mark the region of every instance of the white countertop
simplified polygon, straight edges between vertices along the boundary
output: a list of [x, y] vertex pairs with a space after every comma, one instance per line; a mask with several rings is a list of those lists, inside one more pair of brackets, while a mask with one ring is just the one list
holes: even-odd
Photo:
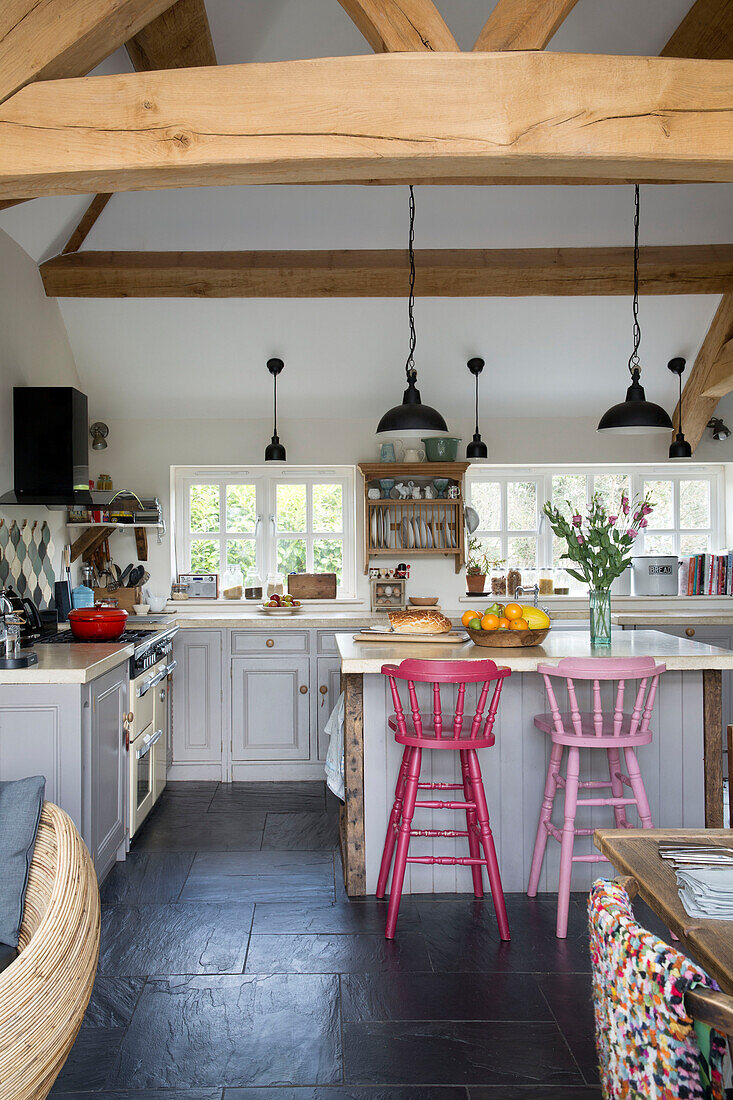
[[[359, 611], [326, 611], [319, 609], [309, 610], [304, 607], [302, 611], [287, 615], [269, 614], [250, 608], [229, 611], [213, 608], [209, 611], [198, 609], [192, 613], [179, 612], [169, 621], [184, 629], [224, 629], [228, 628], [269, 630], [278, 628], [299, 629], [319, 628], [337, 630], [361, 629], [367, 626], [386, 622], [386, 616], [365, 610]], [[456, 613], [456, 618], [460, 619], [460, 613]]]
[[700, 627], [718, 625], [733, 626], [733, 609], [729, 611], [721, 610], [707, 612], [703, 610], [698, 611], [683, 609], [679, 611], [669, 610], [661, 610], [657, 611], [647, 610], [612, 613], [612, 622], [621, 626], [630, 625], [642, 626], [673, 625]]
[[352, 634], [338, 634], [336, 639], [344, 673], [379, 673], [383, 663], [398, 663], [409, 656], [423, 659], [473, 661], [488, 658], [515, 671], [534, 672], [540, 663], [558, 661], [564, 657], [605, 657], [622, 658], [648, 656], [665, 663], [670, 670], [733, 669], [733, 652], [651, 630], [635, 631], [613, 631], [611, 647], [591, 648], [588, 630], [550, 632], [542, 646], [511, 648], [493, 648], [479, 647], [468, 641], [463, 645], [420, 644], [413, 641], [381, 643], [354, 642]]
[[67, 645], [36, 645], [35, 650], [38, 656], [38, 663], [27, 668], [17, 669], [0, 669], [0, 687], [4, 684], [86, 684], [126, 661], [133, 655], [134, 646], [115, 643], [72, 643]]

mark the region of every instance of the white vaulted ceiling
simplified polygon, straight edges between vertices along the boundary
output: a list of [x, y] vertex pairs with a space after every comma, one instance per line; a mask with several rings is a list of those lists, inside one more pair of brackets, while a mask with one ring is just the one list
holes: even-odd
[[[118, 300], [67, 299], [60, 302], [82, 384], [94, 410], [118, 416], [257, 417], [268, 414], [271, 392], [263, 361], [272, 354], [282, 355], [289, 369], [282, 387], [282, 415], [378, 416], [391, 396], [398, 401], [406, 346], [406, 306], [400, 300]], [[454, 416], [465, 411], [465, 359], [478, 353], [487, 360], [486, 392], [496, 414], [592, 416], [622, 396], [630, 341], [630, 302], [625, 298], [421, 299], [417, 304], [419, 380], [427, 400]], [[404, 187], [257, 187], [115, 194], [84, 244], [90, 249], [301, 249], [405, 247], [408, 196]], [[417, 187], [417, 248], [628, 245], [632, 238], [633, 195], [630, 187]], [[368, 46], [336, 0], [206, 0], [218, 62], [258, 61], [369, 52]], [[551, 43], [551, 49], [577, 52], [658, 54], [691, 3], [686, 0], [580, 0]], [[642, 191], [642, 245], [733, 242], [733, 188], [728, 185], [643, 187]], [[671, 355], [695, 356], [718, 301], [709, 295], [642, 299], [642, 359], [649, 396], [671, 408], [675, 402], [674, 380], [664, 368]], [[0, 225], [38, 261], [59, 251], [90, 199], [79, 196], [37, 200], [0, 213]], [[470, 48], [490, 8], [486, 0], [439, 0], [438, 5], [462, 47]], [[129, 71], [127, 53], [118, 50], [98, 71]]]

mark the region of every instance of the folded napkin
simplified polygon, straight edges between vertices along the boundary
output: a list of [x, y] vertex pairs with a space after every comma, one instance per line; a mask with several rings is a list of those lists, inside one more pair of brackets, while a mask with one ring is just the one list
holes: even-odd
[[733, 866], [688, 866], [676, 870], [679, 896], [687, 913], [692, 917], [721, 920], [733, 920]]

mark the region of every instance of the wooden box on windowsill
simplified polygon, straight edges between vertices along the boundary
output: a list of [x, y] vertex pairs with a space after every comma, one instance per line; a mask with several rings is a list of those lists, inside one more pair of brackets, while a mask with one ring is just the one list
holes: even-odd
[[128, 611], [128, 613], [133, 613], [133, 605], [142, 603], [142, 589], [139, 585], [135, 587], [119, 587], [113, 591], [106, 588], [93, 588], [95, 603], [104, 600], [116, 600], [119, 608]]

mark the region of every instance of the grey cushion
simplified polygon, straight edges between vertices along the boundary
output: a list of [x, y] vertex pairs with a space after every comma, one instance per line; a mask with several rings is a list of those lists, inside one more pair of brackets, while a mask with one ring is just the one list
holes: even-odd
[[22, 922], [26, 888], [45, 791], [45, 776], [34, 776], [15, 781], [0, 782], [0, 943], [16, 949]]
[[0, 943], [0, 972], [1, 972], [14, 961], [18, 954], [17, 949], [6, 944]]

